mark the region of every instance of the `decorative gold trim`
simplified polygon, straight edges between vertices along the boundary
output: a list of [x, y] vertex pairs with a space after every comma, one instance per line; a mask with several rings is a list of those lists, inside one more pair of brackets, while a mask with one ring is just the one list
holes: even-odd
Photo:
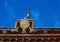
[[4, 40], [4, 38], [2, 37], [3, 42]]
[[24, 37], [22, 40], [24, 41]]
[[37, 38], [34, 39], [37, 40]]
[[18, 39], [19, 38], [16, 38], [16, 42]]
[[9, 41], [11, 41], [11, 38], [9, 38]]
[[31, 40], [29, 37], [29, 42]]
[[50, 40], [49, 36], [47, 39]]
[[54, 41], [55, 40], [58, 38], [54, 37]]
[[44, 40], [43, 36], [41, 39], [42, 40]]

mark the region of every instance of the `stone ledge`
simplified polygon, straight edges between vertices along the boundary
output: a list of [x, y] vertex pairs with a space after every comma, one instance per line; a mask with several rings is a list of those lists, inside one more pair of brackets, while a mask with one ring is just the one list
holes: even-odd
[[42, 36], [40, 37], [45, 36], [54, 36], [52, 37], [56, 36], [60, 36], [60, 34], [0, 34], [0, 36]]

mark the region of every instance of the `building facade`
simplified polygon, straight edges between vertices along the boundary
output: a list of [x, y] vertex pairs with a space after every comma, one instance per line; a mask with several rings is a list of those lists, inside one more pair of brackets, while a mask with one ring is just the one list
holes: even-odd
[[5, 28], [0, 28], [0, 42], [60, 42], [60, 29], [56, 28], [58, 29], [51, 28], [53, 29], [49, 28], [43, 28], [45, 29], [41, 28], [34, 28], [34, 20], [30, 19], [30, 10], [29, 8], [27, 16], [23, 19], [19, 20], [16, 21], [15, 28], [11, 29], [13, 28], [10, 28], [6, 29], [8, 28], [3, 29]]

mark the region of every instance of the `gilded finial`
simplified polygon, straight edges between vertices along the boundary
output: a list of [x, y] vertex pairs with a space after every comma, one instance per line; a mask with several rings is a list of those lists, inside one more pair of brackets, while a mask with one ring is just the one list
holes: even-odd
[[30, 16], [30, 8], [29, 6], [28, 11], [27, 17], [29, 20]]

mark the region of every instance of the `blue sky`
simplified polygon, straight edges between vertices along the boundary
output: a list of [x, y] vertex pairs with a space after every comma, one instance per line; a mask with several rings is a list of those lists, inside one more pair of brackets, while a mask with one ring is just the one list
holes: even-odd
[[34, 19], [34, 27], [60, 27], [60, 0], [0, 0], [0, 27], [14, 27], [16, 20], [24, 18], [27, 14], [28, 7], [30, 6], [30, 7], [31, 11], [30, 9], [31, 13], [31, 19]]

